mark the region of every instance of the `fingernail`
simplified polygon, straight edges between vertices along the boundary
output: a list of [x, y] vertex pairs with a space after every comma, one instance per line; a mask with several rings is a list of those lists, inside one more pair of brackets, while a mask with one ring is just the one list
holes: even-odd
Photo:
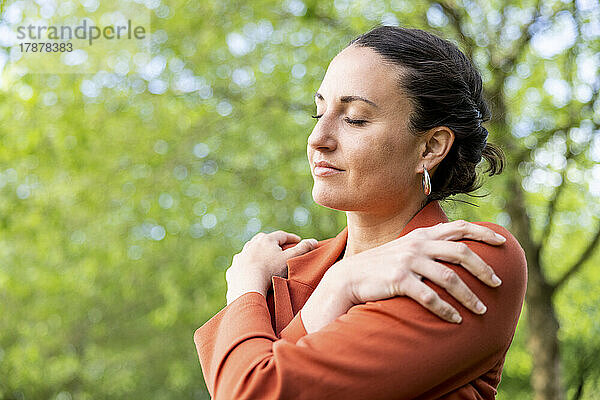
[[502, 282], [499, 277], [495, 274], [493, 274], [491, 280], [492, 278], [492, 282], [497, 286], [499, 286]]
[[478, 313], [482, 314], [486, 312], [487, 311], [487, 307], [480, 301], [478, 301], [476, 307]]
[[497, 233], [495, 233], [497, 239], [501, 241], [501, 242], [505, 242], [506, 240], [507, 239], [503, 236]]
[[460, 323], [462, 320], [461, 316], [457, 313], [456, 313], [454, 314], [453, 314], [452, 318], [452, 322], [456, 323]]

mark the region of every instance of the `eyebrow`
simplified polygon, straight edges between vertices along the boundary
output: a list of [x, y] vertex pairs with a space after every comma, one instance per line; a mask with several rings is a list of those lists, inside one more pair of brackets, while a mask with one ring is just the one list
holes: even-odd
[[[340, 98], [340, 102], [345, 103], [349, 103], [355, 101], [362, 101], [368, 104], [377, 108], [378, 106], [373, 102], [363, 97], [354, 95], [350, 95], [346, 96], [341, 96]], [[316, 92], [315, 97], [321, 100], [324, 100], [323, 96], [320, 93]]]

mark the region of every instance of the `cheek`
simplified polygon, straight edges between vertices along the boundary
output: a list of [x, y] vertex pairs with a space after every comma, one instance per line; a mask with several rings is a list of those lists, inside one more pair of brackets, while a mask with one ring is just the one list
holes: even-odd
[[388, 177], [398, 175], [405, 175], [414, 159], [413, 154], [415, 150], [405, 141], [401, 140], [397, 137], [389, 136], [374, 136], [371, 138], [366, 138], [360, 143], [356, 143], [356, 157], [353, 157], [353, 163], [356, 169], [364, 173], [372, 173], [380, 176], [384, 176]]

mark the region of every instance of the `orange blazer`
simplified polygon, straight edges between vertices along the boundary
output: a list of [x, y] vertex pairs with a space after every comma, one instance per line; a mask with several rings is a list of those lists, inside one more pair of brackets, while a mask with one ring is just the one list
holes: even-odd
[[[237, 400], [242, 399], [341, 399], [348, 400], [369, 399], [494, 399], [499, 382], [506, 353], [512, 341], [525, 296], [527, 275], [524, 251], [516, 240], [506, 229], [493, 223], [479, 222], [506, 237], [506, 242], [498, 247], [467, 239], [463, 241], [494, 269], [503, 282], [498, 288], [489, 288], [460, 266], [447, 263], [488, 307], [486, 314], [478, 315], [466, 309], [443, 289], [429, 281], [424, 281], [461, 313], [463, 319], [460, 324], [445, 322], [408, 297], [401, 296], [357, 305], [317, 332], [308, 335], [301, 321], [300, 311], [328, 268], [338, 260], [344, 251], [347, 239], [347, 226], [336, 237], [321, 241], [312, 251], [287, 260], [288, 278], [272, 277], [273, 286], [266, 298], [258, 292], [247, 292], [222, 309], [195, 332], [194, 340], [208, 390], [213, 399]], [[400, 233], [399, 237], [419, 228], [449, 221], [436, 200], [417, 213]]]

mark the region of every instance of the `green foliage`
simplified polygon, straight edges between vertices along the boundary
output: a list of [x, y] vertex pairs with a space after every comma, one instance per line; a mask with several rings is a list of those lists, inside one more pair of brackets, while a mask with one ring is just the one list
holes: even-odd
[[[225, 271], [234, 255], [256, 232], [280, 229], [320, 239], [334, 236], [345, 225], [345, 214], [315, 205], [311, 195], [312, 181], [306, 159], [306, 139], [312, 128], [313, 98], [331, 58], [355, 36], [383, 21], [435, 30], [463, 46], [448, 14], [439, 5], [404, 1], [209, 1], [172, 1], [153, 10], [151, 48], [146, 55], [121, 54], [118, 60], [128, 65], [128, 74], [108, 70], [93, 74], [21, 74], [8, 62], [0, 78], [0, 399], [183, 398], [208, 399], [192, 338], [193, 331], [225, 305]], [[506, 150], [509, 163], [506, 174], [488, 180], [479, 193], [491, 194], [475, 201], [480, 208], [450, 202], [444, 206], [452, 217], [496, 222], [511, 227], [505, 204], [510, 194], [507, 179], [526, 177], [528, 213], [532, 216], [536, 235], [543, 232], [552, 185], [531, 178], [545, 173], [551, 183], [562, 160], [561, 146], [580, 143], [581, 155], [573, 165], [567, 190], [563, 191], [549, 251], [542, 255], [552, 267], [547, 276], [557, 279], [584, 249], [586, 241], [572, 241], [573, 237], [589, 237], [600, 212], [586, 185], [598, 160], [590, 149], [592, 122], [598, 123], [598, 108], [585, 110], [585, 94], [567, 101], [582, 108], [573, 116], [544, 82], [569, 74], [570, 49], [545, 59], [532, 49], [505, 69], [512, 78], [504, 89], [513, 132], [490, 124], [490, 141], [513, 142]], [[600, 280], [592, 269], [593, 260], [556, 295], [570, 393], [577, 387], [578, 371], [586, 370], [588, 399], [597, 388], [600, 369], [596, 359], [586, 356], [600, 352], [597, 289]], [[494, 73], [515, 42], [509, 34], [533, 12], [532, 4], [464, 1], [451, 8], [465, 17], [466, 35], [476, 41], [473, 56], [486, 78], [486, 88], [494, 87]], [[500, 386], [499, 399], [531, 399], [528, 383], [533, 362], [525, 349], [527, 329], [521, 319]], [[574, 119], [581, 122], [580, 134], [557, 130], [548, 138], [545, 133]], [[567, 3], [548, 2], [544, 9], [550, 27], [559, 23], [553, 13]], [[581, 53], [597, 56], [598, 41], [577, 42]], [[151, 60], [161, 67], [155, 77], [144, 76], [143, 65]], [[166, 92], [154, 95], [149, 88], [159, 81], [168, 86]], [[537, 148], [536, 153], [517, 164], [519, 151]], [[503, 22], [508, 28], [504, 37], [494, 30]], [[497, 53], [489, 53], [488, 43], [496, 43]], [[559, 160], [542, 164], [543, 157]]]

